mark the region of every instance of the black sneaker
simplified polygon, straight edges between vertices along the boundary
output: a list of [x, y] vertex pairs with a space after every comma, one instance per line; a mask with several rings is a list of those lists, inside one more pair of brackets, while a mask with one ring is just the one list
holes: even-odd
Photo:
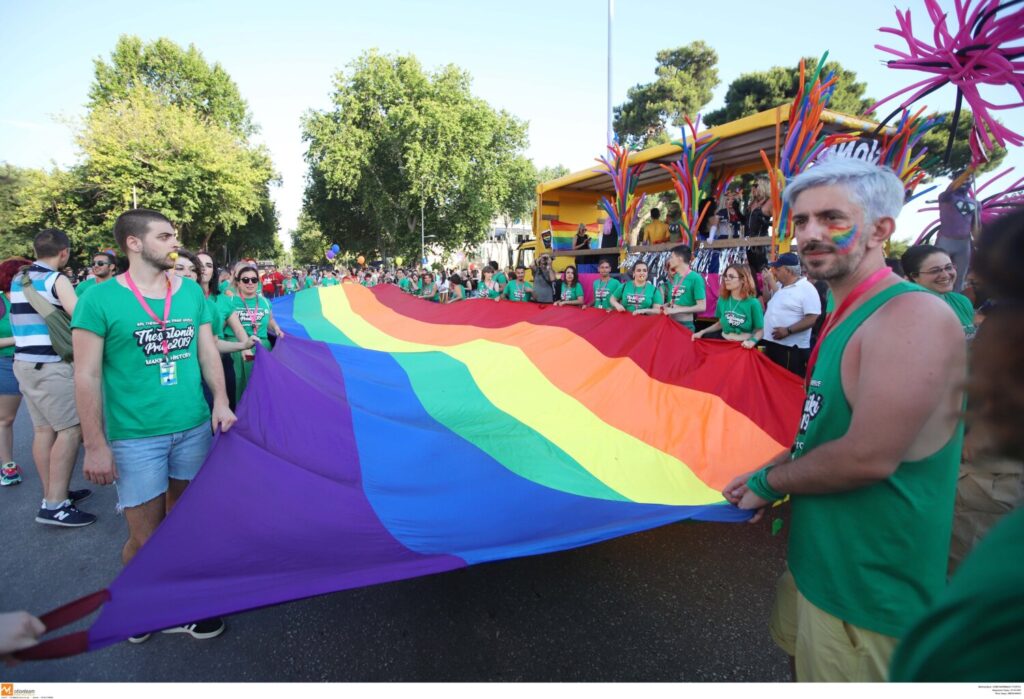
[[55, 526], [70, 527], [81, 527], [89, 525], [96, 521], [96, 516], [79, 510], [67, 499], [59, 509], [53, 510], [42, 508], [39, 511], [35, 519], [36, 522]]
[[131, 636], [127, 639], [129, 643], [138, 644], [142, 643], [149, 639], [151, 634], [147, 633], [143, 634], [139, 634], [134, 636]]
[[92, 495], [92, 491], [88, 489], [82, 489], [78, 490], [68, 490], [68, 498], [74, 506], [87, 499]]
[[217, 617], [163, 630], [162, 633], [186, 633], [197, 639], [209, 639], [220, 635], [226, 628], [225, 624], [221, 618]]

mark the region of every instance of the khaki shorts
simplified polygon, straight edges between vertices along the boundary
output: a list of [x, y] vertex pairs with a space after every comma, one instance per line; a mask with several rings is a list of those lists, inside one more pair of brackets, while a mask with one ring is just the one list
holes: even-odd
[[797, 589], [792, 575], [788, 570], [779, 578], [769, 627], [770, 633], [776, 644], [795, 659], [796, 681], [825, 682], [886, 682], [891, 658], [899, 639], [851, 625], [814, 606]]
[[48, 428], [59, 431], [79, 425], [74, 392], [74, 371], [72, 365], [63, 361], [43, 363], [36, 369], [37, 363], [14, 360], [14, 372], [29, 409], [34, 428]]
[[1024, 501], [1024, 464], [1020, 461], [1006, 458], [984, 451], [976, 457], [974, 462], [962, 461], [956, 496], [948, 573], [952, 574], [966, 556], [987, 533], [997, 521]]

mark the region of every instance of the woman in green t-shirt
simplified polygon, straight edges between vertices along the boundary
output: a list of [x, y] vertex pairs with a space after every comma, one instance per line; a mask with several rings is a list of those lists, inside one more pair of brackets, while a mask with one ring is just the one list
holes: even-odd
[[575, 266], [571, 265], [564, 270], [564, 279], [558, 283], [557, 295], [557, 299], [554, 303], [555, 306], [573, 306], [582, 307], [584, 304], [584, 293], [582, 285], [578, 280], [577, 275], [577, 270]]
[[716, 309], [717, 322], [711, 326], [693, 334], [692, 339], [696, 340], [712, 333], [721, 332], [721, 337], [726, 340], [740, 342], [742, 347], [749, 349], [755, 348], [763, 334], [763, 310], [756, 293], [756, 289], [750, 268], [743, 264], [730, 264], [721, 275], [722, 287]]
[[972, 340], [976, 332], [975, 314], [972, 302], [964, 295], [953, 291], [957, 276], [957, 272], [948, 253], [933, 245], [915, 245], [908, 248], [902, 256], [900, 261], [908, 280], [921, 286], [942, 298], [956, 314], [960, 321], [967, 339]]
[[476, 294], [476, 298], [493, 299], [497, 299], [501, 293], [500, 283], [496, 280], [494, 269], [486, 264], [481, 271], [481, 280], [477, 287]]
[[[273, 316], [269, 300], [258, 294], [259, 286], [259, 276], [257, 268], [253, 265], [247, 264], [240, 267], [235, 273], [235, 282], [238, 289], [238, 296], [226, 298], [222, 302], [222, 311], [226, 314], [237, 313], [243, 335], [238, 337], [233, 331], [225, 334], [226, 339], [245, 342], [253, 335], [265, 348], [270, 349], [268, 330], [274, 332], [279, 338], [285, 336]], [[254, 356], [250, 349], [232, 354], [236, 384], [236, 399], [240, 400], [251, 374], [251, 362]]]
[[426, 300], [434, 302], [439, 302], [440, 295], [438, 287], [434, 280], [434, 275], [430, 272], [424, 272], [422, 276], [422, 288], [420, 289], [419, 296]]
[[637, 261], [632, 267], [632, 281], [627, 282], [620, 287], [610, 299], [611, 306], [619, 311], [627, 311], [635, 315], [646, 309], [659, 308], [664, 302], [661, 292], [652, 284], [647, 281], [649, 271], [646, 263]]

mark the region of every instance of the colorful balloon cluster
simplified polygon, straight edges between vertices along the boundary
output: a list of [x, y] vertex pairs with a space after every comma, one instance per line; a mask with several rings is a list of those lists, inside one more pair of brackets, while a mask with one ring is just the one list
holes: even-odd
[[928, 176], [924, 169], [939, 160], [937, 155], [928, 153], [927, 147], [914, 152], [925, 133], [944, 121], [943, 117], [935, 115], [925, 118], [921, 116], [927, 107], [923, 107], [911, 117], [909, 110], [904, 110], [902, 117], [894, 132], [884, 132], [880, 138], [879, 164], [892, 168], [903, 182], [908, 202], [935, 189], [935, 185], [915, 194], [916, 187]]
[[[1024, 38], [1024, 9], [999, 14], [1019, 1], [982, 0], [972, 7], [972, 0], [956, 0], [954, 14], [957, 26], [954, 30], [949, 27], [949, 15], [936, 0], [923, 0], [932, 27], [932, 43], [914, 36], [910, 12], [897, 12], [898, 27], [884, 27], [879, 30], [900, 37], [908, 44], [905, 52], [876, 44], [877, 49], [898, 57], [887, 62], [892, 69], [920, 71], [930, 76], [892, 94], [873, 105], [869, 111], [906, 93], [913, 92], [882, 122], [883, 126], [903, 109], [947, 84], [953, 84], [958, 90], [945, 156], [947, 163], [952, 149], [962, 104], [966, 100], [973, 112], [974, 122], [969, 144], [972, 154], [972, 168], [988, 160], [987, 152], [992, 150], [995, 142], [1000, 146], [1024, 144], [1024, 137], [997, 122], [989, 110], [1002, 110], [1024, 106], [1024, 62], [1019, 60], [1024, 54], [1020, 41]], [[980, 93], [981, 86], [1012, 86], [1021, 98], [1020, 102], [997, 104], [987, 101]]]
[[790, 107], [785, 141], [780, 148], [781, 106], [777, 111], [775, 159], [772, 164], [765, 151], [761, 151], [762, 160], [768, 172], [770, 184], [770, 199], [772, 204], [775, 240], [778, 244], [780, 252], [788, 251], [792, 234], [791, 215], [782, 195], [787, 182], [801, 172], [827, 148], [844, 140], [850, 140], [856, 136], [835, 134], [827, 137], [821, 134], [823, 126], [821, 115], [828, 104], [835, 88], [836, 79], [832, 70], [822, 79], [821, 74], [829, 52], [824, 52], [810, 80], [806, 80], [805, 64], [801, 59], [798, 91]]
[[337, 255], [340, 251], [340, 247], [338, 244], [334, 244], [326, 251], [326, 256], [328, 260], [333, 260]]
[[[668, 165], [659, 165], [670, 174], [672, 184], [679, 199], [681, 210], [681, 225], [691, 248], [696, 249], [696, 235], [709, 207], [719, 199], [732, 179], [733, 173], [724, 173], [714, 185], [714, 190], [707, 193], [707, 201], [701, 209], [702, 192], [709, 186], [712, 157], [710, 153], [719, 140], [706, 133], [698, 136], [697, 132], [700, 126], [700, 114], [695, 123], [686, 117], [686, 126], [682, 130], [682, 140], [671, 142], [682, 149], [679, 161]], [[691, 135], [687, 139], [687, 127]]]
[[600, 204], [617, 230], [620, 247], [624, 244], [635, 220], [636, 213], [645, 199], [645, 195], [636, 196], [635, 191], [642, 172], [646, 168], [646, 163], [632, 166], [628, 164], [631, 148], [614, 143], [607, 145], [608, 156], [595, 159], [604, 166], [593, 171], [597, 173], [611, 176], [615, 193], [614, 202], [602, 196]]

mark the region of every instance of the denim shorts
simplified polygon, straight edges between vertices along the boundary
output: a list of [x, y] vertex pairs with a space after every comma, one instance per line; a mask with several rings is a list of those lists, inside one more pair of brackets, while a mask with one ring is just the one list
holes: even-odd
[[119, 478], [115, 481], [119, 499], [118, 510], [139, 506], [165, 493], [168, 489], [169, 479], [191, 481], [197, 474], [205, 460], [212, 440], [210, 423], [205, 421], [196, 427], [186, 431], [151, 437], [112, 441], [110, 444]]
[[20, 395], [20, 390], [18, 381], [14, 374], [14, 357], [0, 357], [0, 395]]

